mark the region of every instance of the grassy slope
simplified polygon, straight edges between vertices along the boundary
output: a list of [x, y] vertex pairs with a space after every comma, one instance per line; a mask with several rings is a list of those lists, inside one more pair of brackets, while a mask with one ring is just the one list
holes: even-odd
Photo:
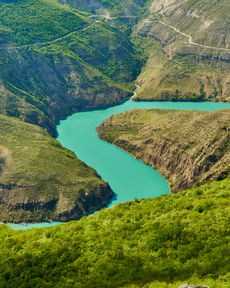
[[0, 225], [0, 279], [1, 287], [71, 287], [86, 288], [97, 287], [127, 287], [176, 288], [183, 283], [207, 284], [212, 288], [228, 288], [230, 283], [229, 266], [229, 239], [230, 235], [229, 224], [229, 212], [230, 182], [228, 178], [220, 182], [215, 182], [174, 195], [170, 195], [152, 199], [130, 202], [117, 205], [110, 209], [105, 209], [94, 215], [84, 218], [79, 221], [66, 224], [47, 229], [35, 229], [25, 232], [12, 230]]
[[54, 134], [54, 125], [57, 120], [73, 112], [91, 107], [109, 105], [114, 104], [128, 97], [133, 89], [132, 82], [140, 71], [140, 56], [126, 34], [118, 29], [111, 27], [101, 19], [90, 18], [88, 13], [66, 7], [53, 0], [35, 0], [16, 1], [4, 1], [0, 8], [0, 28], [1, 34], [0, 39], [0, 84], [14, 100], [12, 102], [17, 103], [19, 97], [21, 102], [14, 106], [6, 101], [5, 93], [0, 93], [0, 108], [3, 114], [18, 116], [22, 120], [38, 124]]
[[142, 37], [136, 41], [144, 44], [149, 57], [148, 62], [138, 79], [138, 83], [141, 87], [137, 92], [137, 99], [150, 100], [191, 100], [199, 101], [203, 100], [220, 101], [229, 101], [230, 97], [229, 75], [229, 60], [230, 51], [219, 50], [196, 46], [188, 43], [188, 38], [176, 32], [171, 28], [158, 22], [161, 21], [168, 25], [171, 25], [182, 32], [192, 37], [192, 41], [202, 45], [224, 48], [229, 48], [229, 11], [230, 7], [223, 1], [205, 1], [201, 0], [197, 1], [162, 1], [153, 1], [150, 10], [149, 22], [142, 21], [137, 27], [134, 34]]
[[229, 30], [230, 26], [229, 21], [229, 14], [230, 8], [226, 0], [212, 0], [208, 1], [200, 0], [175, 0], [169, 1], [161, 0], [157, 2], [153, 2], [150, 10], [153, 15], [157, 15], [161, 14], [161, 19], [170, 24], [174, 24], [179, 28], [183, 28], [183, 32], [190, 34], [192, 37], [194, 42], [201, 44], [223, 48], [229, 48], [230, 43], [229, 40]]
[[161, 46], [157, 41], [148, 39], [149, 40], [137, 38], [135, 38], [137, 42], [142, 41], [142, 46], [145, 42], [144, 46], [148, 55], [148, 60], [137, 80], [137, 83], [140, 88], [137, 91], [136, 100], [140, 100], [189, 101], [215, 101], [222, 102], [230, 100], [229, 71], [229, 64], [224, 62], [207, 59], [200, 59], [198, 55], [194, 54], [193, 56], [185, 55], [187, 56], [175, 55], [171, 60], [163, 51]]
[[230, 145], [229, 130], [230, 122], [229, 109], [212, 112], [165, 110], [134, 110], [119, 114], [111, 117], [98, 127], [99, 136], [105, 140], [111, 142], [127, 151], [142, 161], [158, 170], [170, 183], [173, 192], [193, 187], [195, 185], [227, 177], [230, 173]]
[[74, 219], [90, 211], [103, 207], [112, 195], [112, 193], [107, 184], [103, 181], [100, 178], [92, 168], [87, 167], [84, 163], [77, 159], [74, 153], [62, 147], [60, 143], [49, 136], [45, 131], [38, 127], [18, 120], [0, 115], [0, 180], [1, 184], [0, 191], [0, 219], [10, 221], [24, 221], [52, 219], [62, 219], [60, 220]]

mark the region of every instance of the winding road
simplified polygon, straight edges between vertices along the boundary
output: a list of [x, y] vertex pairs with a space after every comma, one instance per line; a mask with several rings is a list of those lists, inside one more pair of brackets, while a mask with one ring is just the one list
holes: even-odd
[[95, 21], [89, 25], [80, 29], [75, 30], [68, 33], [64, 35], [49, 41], [33, 43], [29, 44], [14, 46], [0, 46], [0, 50], [10, 50], [23, 48], [35, 46], [40, 46], [52, 44], [58, 41], [66, 38], [77, 32], [82, 31], [88, 30], [89, 29], [94, 25], [99, 22], [101, 21], [99, 20], [97, 20]]
[[[82, 31], [88, 30], [89, 29], [95, 24], [99, 22], [101, 20], [97, 20], [95, 21], [89, 25], [80, 29], [72, 31], [62, 36], [49, 41], [44, 42], [40, 42], [22, 45], [14, 46], [0, 46], [0, 50], [18, 49], [23, 48], [34, 46], [40, 46], [52, 44], [58, 41], [66, 38], [77, 32]], [[197, 43], [193, 41], [191, 36], [181, 31], [174, 26], [170, 25], [163, 21], [154, 21], [147, 19], [144, 22], [159, 23], [172, 29], [179, 34], [183, 35], [184, 37], [188, 38], [188, 42], [191, 46], [192, 45], [207, 49], [219, 50], [220, 51], [230, 52], [230, 48], [225, 48], [212, 46], [204, 45]], [[137, 18], [137, 16], [119, 16], [111, 18], [109, 18], [105, 15], [101, 15], [101, 17], [111, 20], [115, 20], [119, 18]], [[90, 15], [89, 18], [91, 18], [95, 15]], [[162, 13], [162, 15], [164, 19], [164, 15]]]
[[159, 23], [172, 29], [176, 32], [182, 35], [187, 38], [188, 38], [188, 43], [192, 45], [208, 49], [212, 49], [221, 51], [230, 52], [230, 49], [228, 48], [224, 48], [212, 46], [203, 45], [192, 41], [192, 37], [189, 35], [181, 31], [175, 27], [166, 23], [162, 21], [159, 21]]

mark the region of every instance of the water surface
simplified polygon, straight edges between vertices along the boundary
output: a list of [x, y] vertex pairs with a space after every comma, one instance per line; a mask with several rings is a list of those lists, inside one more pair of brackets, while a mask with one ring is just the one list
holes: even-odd
[[[116, 195], [109, 205], [110, 207], [118, 203], [122, 203], [135, 198], [150, 198], [169, 193], [169, 189], [168, 184], [164, 178], [152, 168], [137, 160], [127, 153], [120, 149], [98, 138], [95, 128], [112, 115], [133, 109], [168, 109], [195, 110], [214, 111], [219, 109], [230, 108], [230, 103], [198, 102], [136, 102], [129, 100], [122, 104], [104, 109], [76, 113], [66, 119], [61, 121], [57, 127], [58, 135], [57, 139], [67, 148], [75, 152], [77, 157], [96, 170], [101, 176], [103, 180], [107, 181]], [[49, 224], [45, 223], [25, 225], [9, 225], [10, 227], [18, 229], [28, 229], [34, 227], [44, 227], [58, 224], [58, 222], [54, 222]]]

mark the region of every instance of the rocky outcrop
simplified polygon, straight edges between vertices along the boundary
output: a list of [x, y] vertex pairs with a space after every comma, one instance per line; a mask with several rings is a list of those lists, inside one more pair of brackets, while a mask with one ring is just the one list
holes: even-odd
[[0, 196], [0, 217], [1, 221], [12, 222], [24, 222], [47, 221], [67, 221], [77, 219], [90, 213], [105, 207], [114, 194], [108, 184], [100, 184], [93, 187], [88, 191], [81, 189], [78, 191], [72, 191], [74, 198], [73, 196], [71, 202], [68, 196], [63, 196], [62, 194], [58, 194], [54, 197], [50, 197], [46, 199], [38, 194], [36, 198], [30, 197], [33, 187], [20, 187], [15, 184], [5, 185], [1, 183]]
[[49, 136], [44, 130], [37, 126], [25, 123], [17, 119], [0, 115], [0, 221], [15, 222], [23, 222], [46, 221], [50, 220], [65, 221], [79, 218], [106, 206], [106, 205], [112, 197], [113, 193], [109, 185], [100, 178], [96, 171], [89, 167], [77, 158], [74, 153], [66, 149], [57, 141]]
[[139, 110], [129, 111], [119, 115], [111, 117], [97, 128], [100, 137], [124, 149], [145, 163], [153, 167], [158, 171], [169, 181], [171, 191], [176, 192], [202, 184], [211, 181], [224, 179], [230, 175], [230, 154], [229, 150], [230, 144], [230, 121], [229, 110], [225, 110], [213, 112], [178, 111], [168, 110]]

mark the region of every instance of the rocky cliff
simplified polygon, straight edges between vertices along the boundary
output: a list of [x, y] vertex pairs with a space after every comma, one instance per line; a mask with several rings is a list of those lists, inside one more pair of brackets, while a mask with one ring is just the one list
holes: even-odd
[[164, 110], [136, 110], [130, 111], [117, 115], [111, 117], [103, 123], [97, 129], [99, 137], [116, 145], [127, 151], [145, 163], [153, 167], [163, 175], [170, 183], [171, 192], [175, 192], [214, 180], [220, 180], [229, 176], [230, 172], [230, 122], [229, 109], [213, 112], [186, 111]]
[[89, 213], [97, 210], [105, 206], [111, 198], [113, 194], [108, 184], [104, 182], [94, 170], [78, 160], [74, 153], [62, 147], [60, 143], [49, 136], [44, 130], [34, 125], [28, 124], [14, 118], [4, 116], [0, 116], [0, 217], [1, 221], [15, 222], [23, 222], [53, 220], [58, 220], [65, 221], [78, 218]]

